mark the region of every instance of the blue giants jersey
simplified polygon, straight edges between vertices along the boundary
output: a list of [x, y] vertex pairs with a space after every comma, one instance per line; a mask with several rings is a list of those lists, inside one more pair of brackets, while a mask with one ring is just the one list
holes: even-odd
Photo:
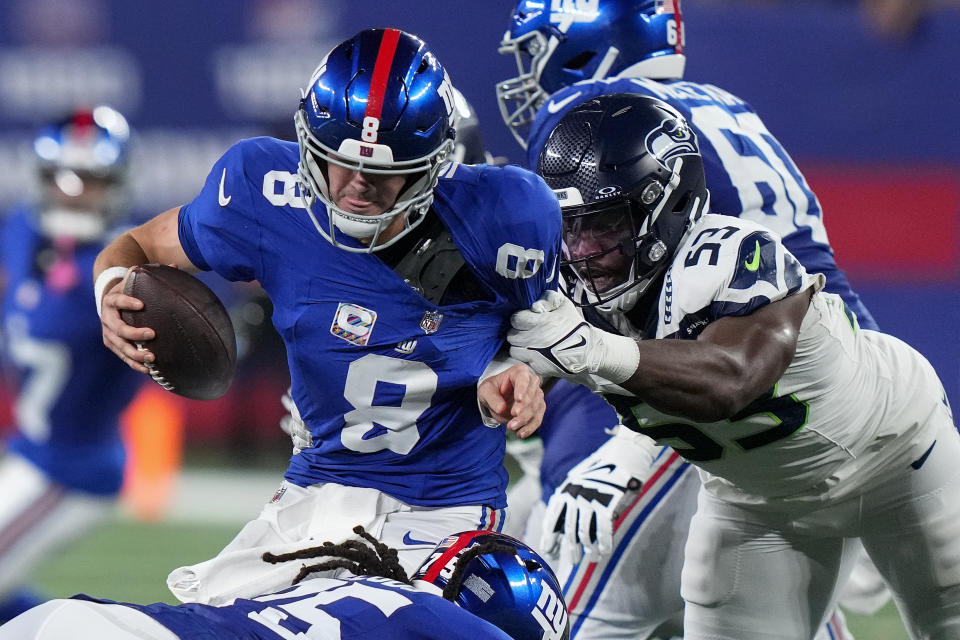
[[610, 438], [613, 429], [620, 421], [614, 409], [600, 396], [583, 386], [559, 378], [544, 398], [547, 406], [542, 425], [538, 432], [543, 442], [544, 454], [540, 477], [543, 501], [547, 502], [556, 488], [563, 483], [569, 470], [586, 457], [592, 453]]
[[[54, 248], [32, 227], [30, 214], [22, 209], [10, 215], [4, 227], [0, 249], [6, 282], [2, 310], [5, 366], [16, 373], [17, 391], [14, 415], [17, 428], [8, 444], [9, 450], [23, 456], [57, 482], [71, 488], [99, 494], [117, 493], [122, 481], [124, 454], [118, 431], [118, 417], [145, 378], [125, 365], [103, 345], [100, 322], [93, 303], [92, 263], [102, 246], [78, 246], [72, 255], [61, 255], [61, 262], [53, 260]], [[44, 273], [37, 266], [39, 252], [48, 252], [54, 265]]]
[[[488, 293], [488, 299], [438, 306], [421, 296], [375, 254], [349, 252], [332, 246], [318, 233], [304, 207], [296, 177], [298, 145], [269, 138], [240, 141], [216, 163], [200, 195], [180, 211], [180, 240], [190, 260], [201, 269], [212, 269], [231, 280], [258, 280], [274, 303], [273, 323], [285, 342], [294, 401], [313, 438], [313, 445], [293, 457], [285, 478], [303, 487], [323, 481], [376, 488], [412, 505], [431, 506], [482, 504], [505, 507], [504, 429], [483, 427], [476, 400], [476, 381], [502, 343], [511, 313], [530, 306], [547, 287], [555, 287], [555, 264], [561, 243], [558, 201], [539, 177], [521, 169], [449, 164], [440, 178], [431, 215], [439, 216], [474, 275]], [[325, 225], [327, 216], [318, 202], [317, 217]]]
[[651, 96], [667, 102], [683, 114], [696, 132], [703, 160], [712, 213], [745, 218], [766, 226], [779, 234], [788, 250], [802, 263], [808, 272], [824, 274], [827, 280], [826, 290], [841, 296], [849, 309], [854, 311], [862, 328], [876, 329], [876, 323], [855, 292], [851, 290], [845, 274], [836, 266], [823, 224], [820, 205], [802, 175], [785, 150], [767, 129], [753, 109], [741, 99], [712, 85], [681, 81], [656, 81], [638, 78], [581, 81], [555, 93], [537, 113], [528, 138], [528, 164], [533, 169], [549, 135], [564, 114], [594, 96], [617, 93], [632, 93]]
[[[421, 592], [408, 585], [384, 578], [355, 577], [343, 579], [316, 578], [306, 580], [296, 586], [277, 593], [258, 597], [251, 600], [239, 599], [229, 606], [218, 607], [198, 604], [169, 605], [160, 603], [148, 605], [121, 603], [144, 613], [175, 633], [182, 640], [286, 640], [292, 638], [322, 638], [326, 640], [361, 640], [373, 638], [396, 640], [511, 640], [504, 632], [437, 595]], [[94, 599], [81, 595], [76, 598], [105, 603], [114, 601]]]

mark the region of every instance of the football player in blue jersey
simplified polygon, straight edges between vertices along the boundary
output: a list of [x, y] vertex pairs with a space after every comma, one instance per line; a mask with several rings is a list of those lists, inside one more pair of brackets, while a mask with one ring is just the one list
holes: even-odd
[[[288, 640], [293, 638], [355, 640], [380, 637], [395, 640], [565, 640], [568, 636], [566, 611], [557, 579], [543, 560], [521, 542], [502, 534], [474, 530], [446, 537], [409, 579], [397, 559], [397, 553], [358, 527], [354, 530], [361, 540], [335, 545], [331, 543], [282, 555], [266, 553], [263, 559], [273, 564], [318, 558], [322, 561], [302, 567], [290, 588], [240, 601], [221, 607], [197, 604], [169, 605], [165, 604], [139, 605], [92, 599], [86, 596], [49, 602], [0, 627], [0, 640], [60, 640], [67, 637], [77, 640], [207, 640]], [[338, 578], [311, 577], [314, 573], [336, 567], [349, 572]]]
[[[679, 111], [655, 98], [628, 93], [599, 96], [567, 112], [547, 141], [537, 168], [562, 202], [564, 254], [560, 267], [566, 295], [553, 291], [511, 319], [510, 356], [529, 363], [540, 375], [565, 377], [603, 394], [624, 423], [617, 433], [641, 469], [649, 469], [658, 443], [698, 467], [703, 481], [689, 531], [681, 579], [685, 639], [810, 639], [831, 614], [857, 538], [889, 585], [912, 638], [951, 638], [960, 635], [960, 506], [960, 441], [943, 387], [932, 366], [918, 352], [894, 337], [863, 328], [840, 296], [824, 291], [825, 276], [807, 271], [771, 230], [749, 220], [711, 214], [698, 137]], [[642, 474], [624, 484], [635, 489], [653, 479]], [[623, 453], [609, 453], [616, 469]]]
[[[685, 30], [680, 0], [602, 0], [596, 3], [554, 2], [547, 11], [542, 2], [521, 0], [516, 4], [499, 52], [515, 56], [519, 75], [498, 85], [497, 94], [504, 122], [527, 153], [527, 166], [534, 168], [548, 135], [565, 113], [595, 96], [623, 92], [658, 97], [684, 114], [699, 138], [713, 212], [752, 220], [779, 232], [788, 248], [808, 270], [825, 274], [827, 291], [839, 294], [864, 328], [877, 329], [874, 320], [835, 263], [823, 224], [819, 203], [794, 163], [747, 102], [713, 85], [683, 81], [685, 62]], [[566, 583], [575, 632], [592, 638], [591, 622], [579, 620], [581, 616], [612, 620], [617, 634], [627, 634], [624, 616], [645, 628], [673, 608], [665, 602], [679, 602], [674, 588], [646, 589], [651, 598], [624, 606], [624, 593], [638, 594], [641, 590], [623, 585], [648, 584], [648, 572], [627, 577], [604, 561], [580, 563]], [[588, 397], [588, 391], [567, 384], [548, 392], [549, 417], [540, 433], [546, 448], [540, 471], [544, 501], [550, 498], [559, 480], [590, 452], [597, 450], [610, 436], [612, 411]], [[668, 487], [634, 497], [633, 507], [619, 519], [610, 551], [621, 565], [632, 563], [625, 551], [633, 538], [664, 542], [665, 537], [646, 534], [663, 526], [678, 527], [695, 509], [696, 474], [687, 462], [663, 450], [656, 460], [656, 470]], [[559, 516], [571, 517], [571, 492], [591, 481], [587, 468], [612, 463], [595, 461], [579, 466], [559, 493], [550, 514], [552, 528]], [[562, 546], [568, 561], [579, 558], [578, 543], [568, 531]], [[673, 562], [667, 553], [658, 554], [665, 565], [676, 564], [683, 543], [673, 536]], [[531, 514], [529, 535], [536, 536], [545, 505]], [[586, 512], [609, 511], [602, 503], [579, 500]], [[584, 421], [584, 410], [564, 410], [578, 402], [597, 408]], [[648, 557], [643, 543], [634, 547], [634, 553]], [[548, 530], [546, 543], [556, 544], [556, 536]], [[624, 469], [625, 479], [642, 470]], [[612, 442], [601, 454], [618, 448]], [[565, 577], [565, 565], [557, 569]], [[607, 629], [596, 632], [606, 638]], [[856, 597], [849, 588], [846, 597]]]
[[633, 93], [660, 98], [682, 113], [698, 136], [714, 213], [753, 220], [779, 233], [790, 252], [809, 270], [826, 275], [827, 291], [839, 294], [864, 328], [876, 329], [876, 323], [836, 265], [823, 223], [820, 205], [800, 171], [748, 103], [716, 86], [682, 80], [685, 66], [685, 33], [680, 0], [605, 0], [591, 3], [569, 2], [555, 3], [545, 12], [542, 1], [519, 0], [499, 52], [515, 55], [520, 75], [497, 85], [497, 93], [504, 121], [527, 154], [527, 165], [533, 169], [551, 131], [567, 111], [597, 95], [616, 93]]
[[264, 137], [240, 141], [215, 164], [200, 195], [119, 237], [100, 254], [95, 267], [105, 343], [133, 368], [145, 373], [153, 329], [136, 329], [123, 323], [118, 310], [140, 308], [141, 302], [122, 294], [121, 282], [131, 264], [166, 262], [190, 271], [213, 270], [229, 280], [258, 280], [273, 301], [273, 323], [285, 342], [291, 379], [291, 429], [296, 447], [282, 486], [260, 514], [214, 560], [173, 571], [167, 584], [184, 601], [220, 604], [289, 584], [290, 567], [261, 567], [262, 551], [302, 548], [309, 539], [343, 541], [357, 522], [398, 551], [401, 564], [410, 571], [450, 530], [501, 529], [505, 509], [504, 426], [526, 437], [538, 427], [544, 408], [539, 379], [524, 364], [495, 368], [511, 312], [528, 307], [546, 290], [555, 287], [560, 241], [559, 206], [551, 191], [537, 175], [518, 168], [463, 165], [447, 161], [455, 143], [452, 85], [445, 71], [423, 40], [395, 29], [369, 29], [341, 43], [326, 56], [310, 80], [295, 115], [298, 144]]
[[68, 118], [41, 130], [33, 143], [41, 191], [38, 201], [16, 208], [5, 220], [0, 247], [4, 283], [2, 307], [4, 362], [15, 384], [14, 426], [0, 464], [0, 620], [6, 620], [41, 600], [23, 586], [38, 563], [109, 516], [123, 479], [124, 453], [118, 428], [119, 415], [131, 399], [142, 379], [103, 350], [98, 319], [88, 305], [94, 286], [90, 273], [94, 260], [123, 214], [129, 129], [122, 115], [107, 106], [79, 110]]

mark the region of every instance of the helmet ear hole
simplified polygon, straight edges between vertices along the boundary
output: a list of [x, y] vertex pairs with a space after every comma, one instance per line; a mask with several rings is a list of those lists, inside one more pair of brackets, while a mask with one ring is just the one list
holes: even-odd
[[683, 214], [686, 210], [690, 200], [691, 194], [690, 192], [685, 192], [677, 200], [672, 209], [672, 214]]
[[595, 51], [583, 51], [563, 62], [563, 68], [574, 71], [579, 71], [588, 65], [595, 55]]

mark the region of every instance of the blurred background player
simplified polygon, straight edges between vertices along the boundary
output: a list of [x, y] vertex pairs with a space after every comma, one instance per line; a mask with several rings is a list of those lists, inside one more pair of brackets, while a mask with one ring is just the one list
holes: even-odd
[[[310, 638], [421, 640], [565, 640], [567, 616], [557, 579], [542, 558], [521, 542], [501, 534], [471, 531], [445, 537], [410, 579], [397, 560], [397, 552], [356, 527], [360, 540], [337, 545], [331, 543], [282, 555], [266, 553], [263, 560], [272, 563], [293, 562], [304, 565], [291, 588], [220, 607], [195, 604], [168, 605], [159, 603], [151, 605], [121, 604], [79, 596], [75, 599], [51, 601], [0, 628], [0, 640], [59, 640], [68, 637], [78, 640], [185, 640], [196, 638], [267, 640]], [[339, 578], [312, 577], [313, 573], [335, 567], [350, 572]]]
[[[690, 121], [700, 143], [713, 212], [754, 220], [780, 233], [786, 246], [809, 270], [827, 276], [827, 290], [839, 294], [864, 328], [877, 329], [875, 322], [836, 264], [823, 224], [819, 203], [790, 157], [746, 102], [712, 85], [683, 81], [685, 32], [680, 0], [607, 0], [584, 12], [571, 2], [542, 12], [540, 3], [523, 0], [517, 3], [499, 52], [516, 57], [518, 76], [497, 85], [497, 96], [504, 122], [527, 153], [527, 165], [534, 168], [547, 137], [565, 113], [597, 95], [626, 92], [657, 97], [676, 107]], [[589, 637], [646, 632], [655, 621], [679, 606], [679, 572], [666, 570], [662, 573], [675, 579], [670, 585], [652, 585], [644, 568], [651, 554], [640, 551], [642, 544], [628, 554], [633, 538], [672, 546], [673, 553], [654, 553], [664, 565], [679, 568], [682, 540], [656, 534], [660, 528], [684, 529], [695, 508], [696, 473], [686, 461], [664, 448], [654, 462], [662, 488], [647, 487], [617, 519], [615, 540], [604, 558], [576, 565], [568, 577], [566, 568], [580, 559], [575, 531], [562, 536], [544, 530], [550, 544], [564, 547], [565, 563], [558, 569], [564, 581], [575, 634]], [[548, 415], [540, 434], [546, 448], [540, 472], [545, 502], [567, 472], [609, 438], [616, 414], [571, 382], [547, 393]], [[613, 505], [571, 496], [586, 484], [595, 487], [602, 469], [613, 460], [580, 466], [559, 493], [546, 523], [541, 515], [542, 505], [530, 515], [528, 536], [537, 536], [541, 524], [562, 529], [564, 518], [575, 519], [577, 503], [584, 517], [611, 517]], [[618, 468], [620, 483], [641, 472], [623, 458]], [[872, 594], [878, 585], [865, 567], [856, 583]], [[860, 606], [853, 591], [847, 595], [858, 610], [869, 610], [888, 599], [872, 597], [870, 607]], [[616, 564], [634, 566], [630, 577]], [[610, 629], [590, 630], [594, 620]], [[644, 585], [644, 589], [625, 588], [622, 583]], [[613, 443], [603, 451], [615, 452], [618, 447]], [[597, 545], [596, 533], [586, 543]]]
[[118, 428], [119, 417], [143, 379], [103, 350], [100, 322], [89, 298], [93, 295], [92, 262], [124, 215], [129, 128], [123, 116], [108, 106], [77, 110], [66, 120], [42, 129], [33, 144], [40, 186], [38, 201], [17, 208], [5, 220], [2, 235], [4, 363], [16, 383], [15, 424], [0, 465], [0, 620], [6, 620], [41, 601], [23, 585], [38, 564], [106, 518], [111, 512], [123, 479], [124, 451]]
[[495, 372], [486, 369], [504, 342], [508, 314], [526, 307], [557, 281], [548, 266], [557, 261], [560, 243], [559, 208], [555, 196], [535, 174], [518, 168], [447, 163], [454, 144], [452, 87], [446, 72], [423, 40], [396, 29], [367, 29], [333, 48], [311, 78], [296, 113], [298, 144], [262, 137], [237, 142], [214, 166], [200, 194], [187, 205], [170, 209], [113, 241], [96, 261], [98, 300], [102, 294], [104, 342], [138, 372], [152, 355], [130, 343], [152, 338], [153, 330], [128, 327], [117, 311], [142, 305], [120, 291], [128, 265], [150, 262], [173, 263], [188, 271], [212, 270], [229, 280], [257, 280], [272, 298], [274, 325], [284, 340], [291, 377], [292, 434], [299, 443], [278, 493], [215, 559], [173, 571], [167, 582], [182, 601], [218, 604], [271, 590], [289, 580], [289, 567], [263, 567], [262, 551], [301, 548], [308, 539], [343, 541], [357, 521], [399, 552], [400, 563], [412, 570], [449, 530], [500, 529], [505, 505], [504, 426], [526, 436], [538, 427], [544, 406], [538, 378], [523, 364]]

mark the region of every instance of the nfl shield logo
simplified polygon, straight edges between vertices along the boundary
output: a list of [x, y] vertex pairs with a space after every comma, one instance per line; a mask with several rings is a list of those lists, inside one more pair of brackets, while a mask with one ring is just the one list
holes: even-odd
[[420, 328], [427, 334], [434, 334], [438, 329], [444, 315], [438, 311], [426, 311], [420, 323]]

